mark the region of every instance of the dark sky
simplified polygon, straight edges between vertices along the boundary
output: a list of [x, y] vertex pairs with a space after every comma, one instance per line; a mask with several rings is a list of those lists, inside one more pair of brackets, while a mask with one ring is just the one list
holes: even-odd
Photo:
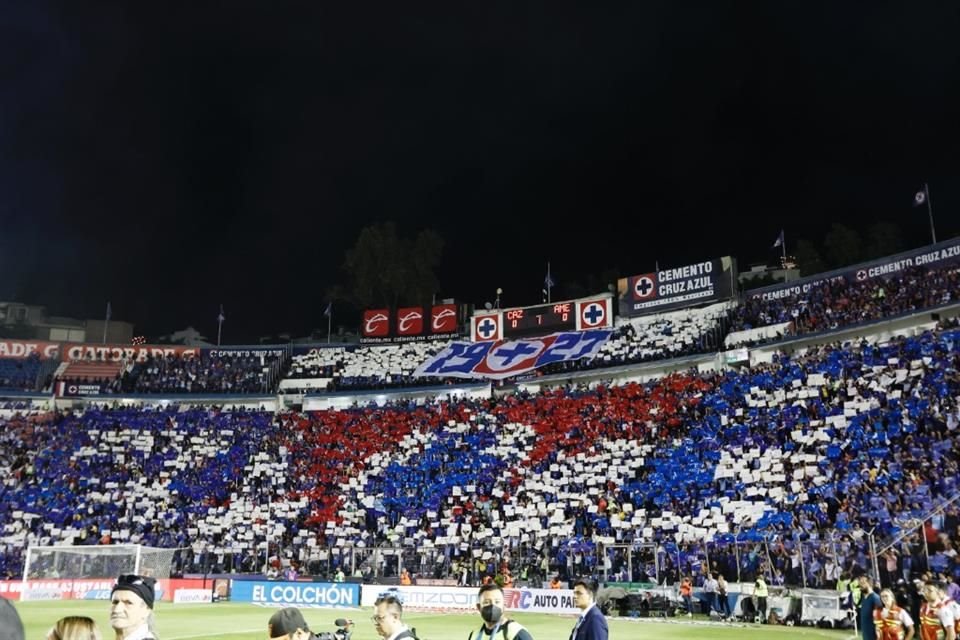
[[899, 223], [906, 248], [930, 241], [926, 212], [909, 206], [920, 184], [929, 181], [940, 240], [957, 231], [960, 200], [960, 3], [930, 3], [683, 3], [656, 0], [574, 9], [525, 7], [523, 3], [449, 3], [429, 10], [400, 3], [302, 2], [5, 3], [0, 12], [0, 298], [43, 304], [56, 314], [99, 318], [109, 298], [116, 319], [129, 320], [150, 337], [192, 325], [211, 336], [220, 302], [227, 308], [226, 341], [245, 341], [284, 330], [300, 335], [322, 325], [323, 291], [343, 277], [338, 268], [362, 225], [394, 219], [410, 234], [433, 227], [446, 239], [440, 296], [481, 304], [501, 285], [506, 305], [536, 303], [548, 259], [558, 285], [615, 266], [625, 275], [722, 255], [737, 256], [742, 266], [770, 258], [770, 245], [784, 226], [789, 247], [798, 237], [820, 240], [835, 220], [860, 229], [880, 219]]

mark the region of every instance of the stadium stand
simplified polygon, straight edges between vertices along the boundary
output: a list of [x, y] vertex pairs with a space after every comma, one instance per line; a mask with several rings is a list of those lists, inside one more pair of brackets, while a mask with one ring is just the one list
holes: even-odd
[[19, 391], [35, 390], [41, 387], [43, 383], [42, 374], [43, 364], [39, 357], [34, 355], [24, 359], [0, 358], [0, 389]]
[[[191, 548], [177, 559], [179, 570], [256, 570], [268, 562], [261, 546], [269, 541], [282, 557], [319, 573], [348, 562], [345, 550], [404, 547], [420, 573], [455, 575], [465, 566], [471, 580], [507, 561], [516, 569], [525, 563], [569, 575], [601, 569], [601, 550], [611, 544], [656, 548], [656, 563], [635, 563], [633, 579], [701, 572], [707, 562], [735, 581], [766, 572], [775, 583], [826, 585], [835, 573], [870, 566], [865, 531], [873, 530], [880, 543], [908, 534], [898, 547], [894, 575], [915, 575], [929, 569], [956, 572], [957, 511], [947, 509], [930, 521], [931, 545], [909, 535], [917, 520], [957, 492], [959, 329], [945, 322], [939, 330], [874, 342], [830, 343], [776, 356], [772, 363], [717, 373], [678, 373], [644, 384], [572, 386], [532, 394], [517, 391], [495, 399], [304, 413], [225, 412], [214, 409], [96, 410], [4, 419], [0, 460], [4, 497], [0, 506], [3, 551], [0, 571], [17, 576], [25, 544], [64, 541], [84, 543], [130, 542]], [[463, 554], [462, 542], [489, 552], [478, 564]], [[609, 571], [623, 572], [622, 554], [614, 554]]]
[[[833, 279], [815, 287], [806, 293], [800, 293], [773, 300], [747, 297], [736, 309], [732, 319], [732, 328], [736, 331], [786, 322], [792, 323], [794, 334], [819, 333], [857, 325], [874, 320], [891, 318], [924, 309], [929, 309], [957, 302], [960, 285], [960, 271], [954, 263], [936, 267], [911, 267], [886, 276], [853, 283], [840, 279]], [[750, 344], [760, 344], [759, 339]]]

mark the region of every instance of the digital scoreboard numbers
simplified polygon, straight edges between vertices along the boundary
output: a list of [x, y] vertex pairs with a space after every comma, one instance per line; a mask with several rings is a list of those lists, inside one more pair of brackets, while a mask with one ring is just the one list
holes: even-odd
[[576, 330], [576, 306], [574, 302], [555, 303], [531, 307], [506, 309], [503, 313], [503, 337], [508, 338], [526, 337], [544, 335], [556, 332]]

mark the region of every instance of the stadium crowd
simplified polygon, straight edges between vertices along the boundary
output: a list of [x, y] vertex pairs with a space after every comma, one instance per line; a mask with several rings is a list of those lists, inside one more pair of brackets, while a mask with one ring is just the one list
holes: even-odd
[[886, 276], [850, 282], [844, 277], [825, 278], [806, 292], [774, 299], [746, 296], [733, 315], [732, 328], [736, 331], [792, 321], [794, 334], [820, 333], [945, 305], [956, 301], [960, 287], [960, 271], [954, 263], [935, 267], [910, 267]]
[[[457, 576], [470, 582], [508, 569], [531, 579], [604, 572], [621, 578], [674, 580], [687, 573], [702, 577], [709, 566], [733, 582], [764, 574], [774, 583], [830, 586], [839, 576], [871, 568], [869, 530], [879, 545], [906, 536], [877, 559], [887, 580], [932, 570], [956, 577], [957, 510], [952, 507], [929, 518], [922, 537], [910, 534], [918, 520], [958, 492], [958, 328], [945, 324], [938, 330], [877, 344], [864, 340], [780, 354], [769, 364], [724, 372], [675, 374], [646, 384], [575, 386], [534, 394], [519, 392], [495, 399], [304, 413], [228, 412], [211, 409], [92, 409], [3, 419], [0, 440], [2, 574], [19, 575], [25, 544], [72, 541], [81, 544], [128, 542], [189, 549], [176, 559], [179, 571], [260, 570], [272, 558], [308, 572], [355, 571], [353, 548], [369, 572], [373, 548], [384, 545], [408, 548], [407, 561], [417, 573]], [[610, 544], [628, 545], [640, 559], [629, 576], [623, 549]], [[154, 362], [147, 379], [166, 380], [163, 367]], [[395, 558], [373, 571], [399, 572]], [[464, 549], [484, 550], [478, 559]]]

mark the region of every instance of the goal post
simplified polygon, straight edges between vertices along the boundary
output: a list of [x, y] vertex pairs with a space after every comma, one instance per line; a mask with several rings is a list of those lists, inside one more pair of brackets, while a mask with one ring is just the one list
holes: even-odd
[[41, 600], [109, 597], [109, 590], [117, 576], [124, 574], [136, 574], [162, 579], [170, 577], [172, 563], [177, 549], [166, 549], [133, 544], [112, 545], [73, 545], [31, 546], [27, 549], [22, 579], [21, 600]]

